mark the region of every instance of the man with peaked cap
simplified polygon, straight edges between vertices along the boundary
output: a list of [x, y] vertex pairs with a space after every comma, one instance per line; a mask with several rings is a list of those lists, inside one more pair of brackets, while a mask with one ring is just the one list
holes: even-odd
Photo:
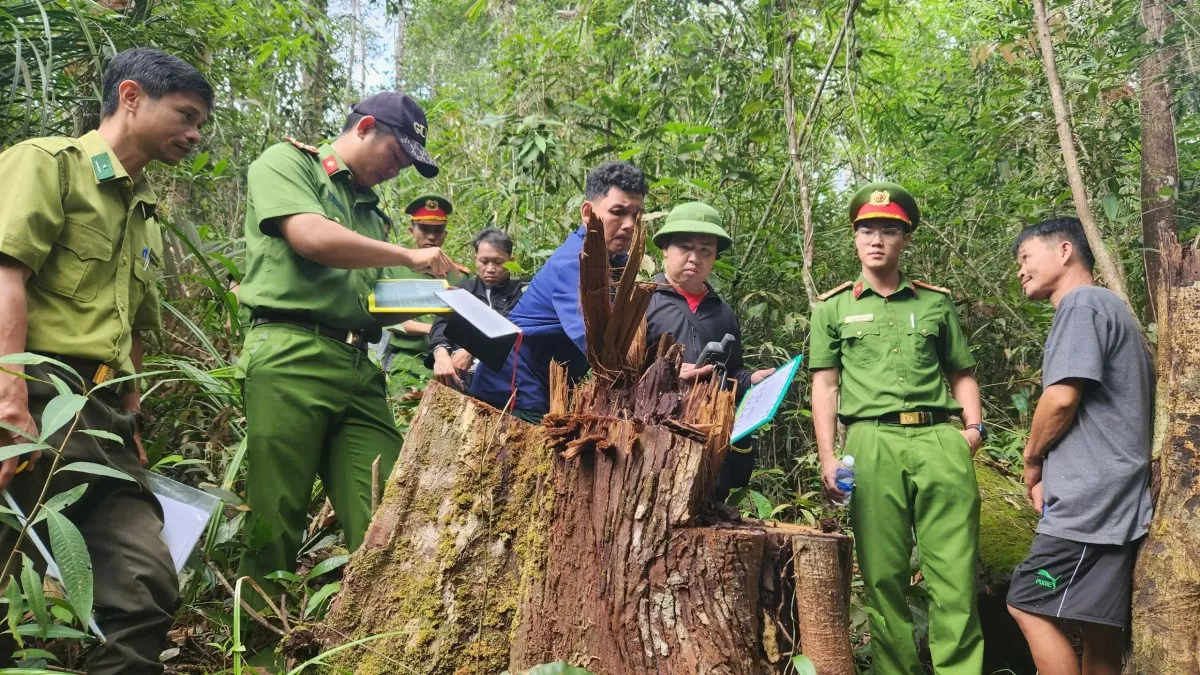
[[[929, 591], [929, 645], [935, 674], [979, 675], [983, 666], [983, 639], [976, 605], [975, 580], [980, 503], [971, 456], [985, 438], [979, 389], [972, 370], [974, 365], [948, 289], [909, 279], [899, 270], [899, 260], [921, 218], [914, 197], [899, 184], [874, 182], [859, 189], [850, 201], [849, 218], [862, 271], [859, 277], [824, 294], [812, 311], [809, 363], [813, 371], [812, 412], [826, 495], [835, 502], [847, 496], [836, 485], [835, 427], [839, 418], [847, 426], [845, 454], [855, 457], [855, 487], [849, 508], [868, 606], [874, 610], [870, 622], [874, 672], [892, 675], [922, 675], [907, 598], [914, 530], [921, 569]], [[950, 424], [951, 416], [961, 417], [963, 431]]]
[[246, 546], [240, 568], [270, 592], [277, 588], [263, 577], [278, 570], [294, 571], [315, 480], [319, 475], [340, 522], [350, 551], [360, 546], [371, 517], [372, 463], [379, 457], [381, 475], [388, 475], [402, 443], [386, 398], [385, 375], [368, 359], [367, 344], [380, 338], [383, 328], [368, 311], [368, 296], [386, 268], [398, 266], [444, 276], [453, 266], [439, 248], [408, 249], [387, 242], [392, 221], [381, 211], [374, 188], [412, 166], [426, 179], [436, 176], [438, 168], [424, 147], [428, 129], [425, 114], [412, 97], [387, 91], [354, 104], [341, 133], [333, 142], [316, 148], [291, 139], [268, 148], [249, 168], [246, 219], [247, 267], [238, 295], [253, 317], [238, 365], [247, 415]]
[[[718, 255], [732, 246], [733, 241], [723, 227], [723, 219], [718, 211], [706, 203], [690, 202], [674, 207], [653, 239], [663, 256], [663, 272], [654, 277], [657, 286], [646, 313], [648, 356], [653, 359], [661, 336], [669, 334], [684, 347], [681, 379], [692, 380], [710, 377], [715, 367], [711, 363], [697, 368], [696, 363], [705, 346], [711, 342], [721, 342], [727, 333], [735, 338], [732, 348], [722, 361], [726, 388], [735, 386], [738, 403], [749, 388], [773, 373], [774, 369], [751, 371], [744, 366], [740, 323], [731, 306], [719, 297], [708, 281]], [[728, 450], [715, 487], [718, 499], [724, 501], [731, 491], [748, 485], [754, 466], [755, 454], [748, 438]]]
[[[432, 371], [424, 363], [432, 321], [429, 317], [411, 319], [386, 328], [379, 355], [381, 366], [388, 375], [389, 389], [395, 394], [414, 387], [422, 387], [432, 375]], [[433, 195], [424, 195], [412, 200], [404, 210], [410, 218], [409, 233], [418, 249], [441, 247], [446, 240], [448, 220], [453, 211], [452, 204], [445, 198]], [[420, 273], [404, 267], [397, 267], [387, 270], [386, 277], [395, 279], [416, 278], [435, 278], [428, 274]], [[459, 275], [454, 273], [451, 280], [457, 280]]]

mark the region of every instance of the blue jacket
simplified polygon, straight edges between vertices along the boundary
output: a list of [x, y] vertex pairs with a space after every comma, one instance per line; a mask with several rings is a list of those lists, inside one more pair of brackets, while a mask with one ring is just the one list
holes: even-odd
[[[523, 331], [523, 339], [516, 361], [516, 379], [517, 397], [513, 407], [543, 413], [549, 410], [549, 374], [551, 360], [567, 365], [569, 377], [573, 383], [588, 372], [590, 366], [586, 357], [585, 329], [579, 300], [580, 262], [586, 227], [581, 225], [551, 256], [530, 282], [525, 292], [507, 318]], [[503, 408], [511, 394], [514, 360], [511, 354], [503, 369], [498, 372], [480, 364], [473, 379], [470, 392], [473, 396], [498, 408]]]

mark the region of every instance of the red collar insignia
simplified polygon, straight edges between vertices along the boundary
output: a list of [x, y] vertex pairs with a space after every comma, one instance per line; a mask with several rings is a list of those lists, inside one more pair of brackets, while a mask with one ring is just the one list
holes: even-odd
[[327, 174], [328, 175], [332, 175], [339, 170], [338, 164], [335, 158], [331, 155], [323, 161], [323, 166]]
[[853, 289], [853, 293], [855, 300], [860, 296], [864, 289], [863, 282], [859, 281], [855, 285]]

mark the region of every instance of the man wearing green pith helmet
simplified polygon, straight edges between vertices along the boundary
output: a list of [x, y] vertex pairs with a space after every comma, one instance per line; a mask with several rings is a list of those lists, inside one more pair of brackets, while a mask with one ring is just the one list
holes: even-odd
[[[663, 253], [663, 271], [655, 279], [658, 285], [647, 310], [647, 334], [648, 354], [654, 355], [656, 344], [663, 335], [669, 334], [684, 347], [681, 379], [690, 380], [711, 377], [715, 364], [698, 365], [697, 360], [707, 343], [721, 341], [727, 333], [736, 338], [729, 352], [719, 357], [717, 365], [724, 370], [726, 386], [736, 386], [736, 395], [739, 401], [748, 389], [773, 373], [774, 368], [751, 372], [744, 364], [739, 320], [730, 305], [720, 298], [708, 281], [718, 255], [732, 246], [734, 242], [723, 227], [723, 219], [716, 209], [702, 202], [679, 204], [669, 213], [663, 226], [654, 236], [654, 243]], [[717, 498], [723, 502], [731, 491], [748, 484], [756, 459], [748, 438], [728, 451], [717, 481]]]
[[[809, 362], [813, 372], [812, 410], [825, 490], [829, 499], [842, 500], [846, 495], [836, 486], [835, 426], [839, 418], [847, 427], [845, 454], [855, 456], [855, 484], [850, 512], [867, 601], [872, 610], [870, 625], [874, 672], [889, 675], [921, 675], [907, 599], [914, 531], [921, 569], [929, 592], [929, 645], [935, 674], [980, 675], [983, 665], [983, 643], [974, 588], [980, 504], [972, 460], [973, 453], [986, 438], [978, 386], [972, 371], [975, 361], [968, 348], [949, 290], [910, 279], [899, 270], [899, 260], [920, 220], [920, 211], [910, 192], [894, 183], [872, 183], [857, 190], [848, 209], [856, 250], [862, 265], [860, 277], [823, 294], [812, 312]], [[950, 424], [952, 416], [962, 418], [963, 431]]]

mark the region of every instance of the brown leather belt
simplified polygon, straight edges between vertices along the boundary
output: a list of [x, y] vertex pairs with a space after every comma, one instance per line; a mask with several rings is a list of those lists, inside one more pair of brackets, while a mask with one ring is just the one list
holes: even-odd
[[316, 323], [284, 316], [265, 315], [253, 318], [251, 326], [257, 326], [265, 324], [287, 324], [297, 326], [320, 335], [339, 341], [366, 352], [369, 343], [363, 331], [357, 331], [333, 328]]
[[902, 412], [867, 418], [847, 418], [842, 421], [847, 425], [860, 422], [874, 422], [906, 426], [925, 426], [950, 422], [950, 414], [945, 411], [912, 411], [910, 412]]

